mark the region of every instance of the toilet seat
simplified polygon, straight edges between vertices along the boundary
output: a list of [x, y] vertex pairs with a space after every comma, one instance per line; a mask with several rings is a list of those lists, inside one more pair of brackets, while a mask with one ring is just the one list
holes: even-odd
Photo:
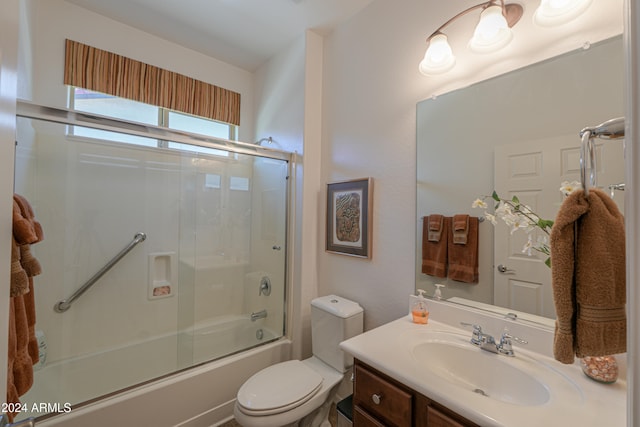
[[322, 386], [323, 378], [320, 374], [299, 360], [292, 360], [273, 365], [262, 370], [250, 377], [241, 387], [237, 394], [237, 402], [240, 410], [248, 415], [261, 416], [281, 413], [301, 405], [313, 397]]

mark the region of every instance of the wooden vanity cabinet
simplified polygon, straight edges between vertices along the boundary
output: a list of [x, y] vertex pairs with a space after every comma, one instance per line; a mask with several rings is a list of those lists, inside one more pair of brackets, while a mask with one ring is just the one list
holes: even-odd
[[356, 359], [354, 365], [355, 377], [353, 403], [354, 407], [353, 416], [354, 427], [368, 427], [372, 426], [383, 427], [387, 426], [406, 427], [479, 427], [478, 425], [469, 421], [430, 399]]

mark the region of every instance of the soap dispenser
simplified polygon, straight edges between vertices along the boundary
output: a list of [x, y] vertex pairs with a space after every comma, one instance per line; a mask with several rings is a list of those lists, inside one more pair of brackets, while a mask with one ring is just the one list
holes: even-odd
[[417, 289], [418, 296], [410, 296], [411, 302], [411, 309], [412, 319], [414, 323], [421, 324], [428, 324], [428, 319], [429, 313], [424, 296], [425, 291], [421, 289]]
[[435, 284], [436, 289], [434, 293], [433, 298], [436, 300], [440, 300], [442, 299], [442, 295], [441, 288], [443, 288], [445, 286], [441, 284]]

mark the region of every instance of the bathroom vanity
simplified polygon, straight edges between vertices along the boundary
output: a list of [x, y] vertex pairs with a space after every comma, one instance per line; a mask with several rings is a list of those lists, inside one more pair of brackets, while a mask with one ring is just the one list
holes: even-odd
[[386, 426], [390, 425], [401, 426], [450, 427], [478, 427], [478, 425], [464, 418], [434, 401], [356, 359], [355, 364], [354, 411], [354, 425], [359, 426]]
[[528, 346], [513, 342], [514, 357], [489, 352], [471, 344], [472, 328], [452, 326], [451, 318], [447, 323], [436, 321], [433, 310], [428, 325], [413, 324], [409, 315], [341, 343], [341, 349], [354, 356], [355, 383], [354, 388], [354, 424], [358, 426], [479, 427], [531, 427], [565, 425], [621, 427], [626, 426], [626, 384], [623, 373], [615, 384], [598, 383], [586, 377], [577, 362], [572, 365], [562, 365], [539, 348], [547, 348], [551, 351], [552, 331], [531, 329], [497, 318], [493, 320], [462, 311], [453, 316], [456, 325], [462, 322], [483, 325], [485, 333], [492, 333], [499, 342], [503, 326], [509, 326], [510, 333], [531, 340]]

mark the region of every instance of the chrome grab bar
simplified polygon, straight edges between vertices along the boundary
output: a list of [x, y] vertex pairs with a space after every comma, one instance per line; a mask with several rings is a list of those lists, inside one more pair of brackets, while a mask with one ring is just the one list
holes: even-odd
[[134, 239], [122, 250], [84, 284], [78, 289], [68, 298], [57, 302], [54, 306], [54, 311], [58, 313], [62, 313], [68, 310], [74, 301], [83, 294], [130, 251], [139, 243], [143, 242], [147, 237], [145, 233], [140, 232], [135, 234]]

